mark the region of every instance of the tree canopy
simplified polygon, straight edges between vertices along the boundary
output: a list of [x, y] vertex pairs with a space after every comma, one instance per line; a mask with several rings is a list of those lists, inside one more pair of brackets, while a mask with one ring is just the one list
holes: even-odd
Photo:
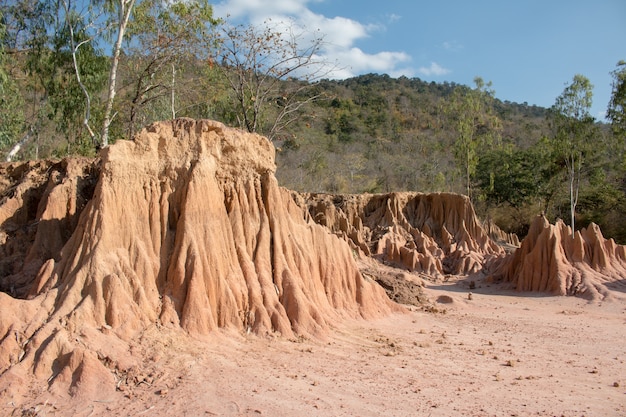
[[617, 63], [617, 68], [612, 73], [613, 78], [612, 89], [612, 93], [607, 112], [607, 117], [613, 128], [615, 134], [625, 138], [626, 136], [626, 61], [622, 60]]

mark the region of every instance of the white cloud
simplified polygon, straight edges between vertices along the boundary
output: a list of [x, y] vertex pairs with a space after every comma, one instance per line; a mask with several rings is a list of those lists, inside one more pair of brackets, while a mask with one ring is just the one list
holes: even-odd
[[[386, 73], [394, 77], [402, 75], [411, 76], [416, 72], [406, 65], [411, 61], [411, 57], [403, 51], [381, 51], [373, 53], [367, 53], [355, 45], [359, 41], [365, 40], [375, 32], [381, 30], [380, 25], [367, 25], [352, 19], [340, 16], [330, 17], [314, 13], [306, 5], [317, 0], [274, 0], [270, 2], [266, 0], [225, 0], [213, 7], [215, 16], [259, 25], [271, 18], [272, 22], [290, 22], [312, 33], [317, 32], [323, 36], [325, 45], [324, 49], [320, 53], [320, 59], [336, 64], [338, 69], [334, 70], [329, 74], [329, 78], [346, 78], [360, 74], [371, 72]], [[387, 16], [389, 23], [399, 20], [400, 16], [393, 14]]]
[[283, 15], [296, 15], [306, 10], [306, 4], [310, 0], [274, 0], [270, 1], [262, 0], [225, 0], [213, 6], [213, 10], [216, 17], [226, 18], [227, 17], [234, 19], [247, 18], [253, 23], [259, 23], [259, 17], [261, 22], [268, 16], [280, 14]]
[[401, 16], [394, 13], [390, 13], [392, 14], [387, 15], [387, 19], [388, 23], [394, 23], [400, 20], [401, 18]]
[[[410, 56], [402, 52], [389, 52], [385, 51], [372, 54], [366, 53], [359, 48], [353, 47], [354, 48], [328, 51], [327, 58], [339, 64], [339, 68], [331, 73], [329, 78], [337, 78], [339, 79], [352, 77], [360, 74], [372, 72], [379, 73], [385, 73], [393, 77], [398, 77], [402, 75], [408, 76], [412, 76], [414, 71], [409, 68], [402, 68], [400, 64], [410, 62]], [[345, 62], [346, 66], [342, 67]]]
[[450, 73], [451, 71], [441, 66], [435, 62], [431, 62], [431, 65], [428, 67], [421, 67], [418, 69], [418, 73], [425, 76], [442, 76]]
[[340, 17], [328, 18], [324, 16], [313, 13], [308, 10], [297, 18], [297, 22], [300, 26], [305, 27], [310, 30], [319, 30], [324, 37], [325, 41], [329, 44], [331, 48], [349, 48], [359, 39], [368, 37], [368, 28], [360, 23], [348, 18]]
[[455, 40], [451, 40], [453, 41], [444, 41], [442, 45], [444, 49], [454, 52], [459, 51], [465, 47], [462, 44]]

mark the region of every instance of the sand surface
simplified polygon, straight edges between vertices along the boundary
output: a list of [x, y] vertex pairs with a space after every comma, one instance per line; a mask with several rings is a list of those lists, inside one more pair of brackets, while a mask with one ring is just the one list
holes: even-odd
[[120, 388], [112, 399], [100, 401], [60, 398], [35, 389], [19, 404], [2, 401], [1, 415], [152, 416], [260, 416], [461, 416], [626, 416], [626, 303], [619, 292], [613, 301], [591, 302], [573, 297], [555, 297], [487, 288], [475, 289], [469, 301], [467, 291], [456, 283], [428, 287], [425, 293], [434, 301], [442, 294], [453, 298], [451, 303], [440, 303], [436, 306], [446, 312], [427, 312], [416, 309], [406, 314], [397, 314], [375, 321], [345, 321], [337, 325], [324, 340], [272, 338], [219, 333], [206, 340], [192, 340], [178, 332], [170, 333], [150, 328], [134, 347], [149, 359], [131, 375], [120, 375]]

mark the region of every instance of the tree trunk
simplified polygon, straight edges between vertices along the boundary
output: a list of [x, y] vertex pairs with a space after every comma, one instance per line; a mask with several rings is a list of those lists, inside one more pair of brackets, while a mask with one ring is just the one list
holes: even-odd
[[176, 64], [172, 63], [172, 75], [171, 96], [171, 105], [172, 119], [176, 119], [175, 102], [175, 76], [176, 72], [175, 65]]
[[574, 192], [574, 176], [572, 171], [570, 174], [570, 208], [571, 220], [572, 234], [572, 238], [574, 238], [575, 234], [575, 213]]
[[121, 48], [125, 32], [135, 0], [119, 0], [119, 23], [117, 40], [116, 41], [113, 52], [113, 59], [109, 76], [109, 84], [106, 108], [104, 118], [102, 131], [101, 144], [102, 148], [108, 146], [109, 129], [112, 119], [111, 115], [113, 107], [113, 103], [116, 92], [116, 84], [117, 70]]
[[34, 130], [32, 126], [31, 126], [28, 131], [21, 140], [14, 145], [8, 153], [6, 157], [6, 162], [11, 162], [13, 159], [20, 151], [28, 141], [33, 133], [34, 133]]
[[74, 30], [72, 23], [69, 19], [70, 13], [70, 5], [65, 1], [63, 2], [65, 9], [67, 26], [70, 32], [70, 43], [72, 56], [72, 60], [77, 82], [85, 98], [85, 107], [86, 105], [85, 114], [83, 120], [83, 124], [86, 128], [94, 145], [97, 145], [95, 135], [89, 123], [90, 117], [90, 113], [91, 101], [89, 93], [85, 85], [83, 84], [77, 59], [78, 48], [89, 41], [80, 42], [77, 46], [75, 43], [74, 35]]
[[468, 147], [466, 158], [467, 163], [466, 164], [466, 179], [467, 195], [470, 199], [471, 201], [470, 190], [470, 154], [469, 149]]

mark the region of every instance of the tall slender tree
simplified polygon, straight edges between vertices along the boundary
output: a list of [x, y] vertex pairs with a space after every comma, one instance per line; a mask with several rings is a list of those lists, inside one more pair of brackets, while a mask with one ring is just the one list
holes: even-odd
[[563, 161], [568, 181], [572, 237], [574, 237], [576, 208], [578, 202], [580, 186], [584, 171], [583, 169], [585, 161], [594, 150], [597, 145], [593, 143], [595, 119], [589, 114], [592, 105], [593, 87], [589, 79], [582, 75], [577, 74], [556, 100], [550, 111], [550, 115], [554, 129], [552, 142], [557, 159]]
[[617, 68], [612, 73], [613, 78], [612, 89], [612, 93], [607, 112], [607, 117], [611, 123], [615, 134], [626, 139], [626, 61], [622, 60], [617, 63]]
[[8, 61], [4, 48], [6, 36], [6, 30], [2, 10], [0, 10], [0, 107], [2, 110], [0, 113], [0, 152], [13, 144], [16, 140], [22, 129], [24, 122], [24, 116], [21, 107], [21, 96], [18, 94], [17, 87], [11, 76], [7, 65]]
[[[84, 83], [81, 74], [82, 73], [78, 58], [80, 48], [85, 46], [93, 48], [93, 43], [95, 34], [89, 34], [82, 17], [75, 12], [74, 6], [72, 0], [61, 0], [60, 3], [64, 10], [65, 25], [69, 46], [69, 50], [71, 57], [76, 81], [80, 88], [83, 94], [85, 102], [85, 108], [83, 121], [83, 125], [87, 130], [93, 142], [96, 143], [96, 136], [90, 124], [91, 112], [91, 95], [87, 87]], [[92, 25], [93, 21], [90, 18], [86, 26]]]
[[467, 196], [471, 198], [471, 190], [472, 178], [475, 173], [479, 158], [480, 148], [486, 145], [492, 144], [499, 139], [501, 124], [499, 117], [493, 112], [492, 103], [495, 94], [491, 87], [491, 82], [485, 83], [481, 77], [475, 77], [474, 81], [475, 85], [474, 89], [464, 86], [456, 86], [445, 109], [448, 118], [452, 120], [456, 133], [456, 137], [454, 145], [454, 155], [458, 165], [464, 177]]
[[114, 26], [116, 33], [116, 38], [112, 52], [113, 54], [109, 73], [108, 90], [100, 143], [102, 147], [108, 146], [109, 138], [109, 131], [113, 115], [113, 106], [116, 93], [117, 73], [123, 42], [130, 17], [136, 0], [108, 0], [108, 4], [113, 16], [117, 16], [114, 20]]

